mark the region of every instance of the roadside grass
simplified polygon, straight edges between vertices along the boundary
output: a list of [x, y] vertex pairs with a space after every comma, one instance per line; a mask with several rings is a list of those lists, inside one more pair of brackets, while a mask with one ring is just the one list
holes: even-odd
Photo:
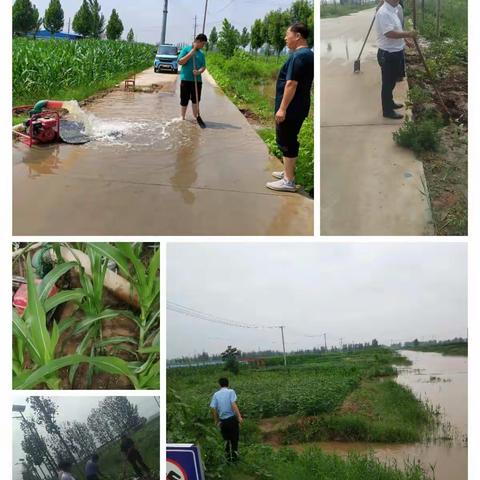
[[[413, 150], [423, 163], [435, 228], [436, 235], [468, 235], [468, 2], [464, 0], [446, 0], [441, 2], [439, 26], [437, 31], [437, 0], [426, 0], [417, 9], [417, 28], [421, 36], [421, 43], [428, 66], [450, 112], [450, 121], [445, 120], [440, 102], [433, 88], [431, 79], [427, 75], [418, 55], [414, 52], [407, 50], [406, 55], [409, 87], [410, 87], [408, 102], [412, 109], [413, 115], [394, 135], [394, 139], [399, 145]], [[405, 14], [411, 24], [412, 14], [411, 2], [406, 2]]]
[[[232, 58], [227, 59], [219, 53], [213, 52], [208, 52], [207, 61], [208, 70], [218, 84], [244, 115], [258, 123], [260, 127], [257, 132], [269, 149], [269, 153], [281, 160], [282, 156], [275, 139], [274, 104], [276, 79], [279, 71], [287, 57], [283, 56], [278, 57], [274, 56], [254, 55], [238, 50]], [[313, 103], [309, 118], [304, 123], [299, 138], [301, 147], [297, 164], [296, 180], [298, 184], [303, 185], [306, 192], [313, 196], [314, 184], [314, 136]]]
[[349, 15], [356, 12], [367, 9], [372, 8], [376, 5], [376, 1], [375, 0], [362, 4], [345, 4], [343, 5], [339, 3], [329, 4], [320, 4], [320, 18], [331, 18]]
[[345, 458], [323, 452], [317, 448], [309, 448], [301, 453], [297, 453], [291, 449], [287, 448], [276, 450], [266, 446], [254, 446], [246, 449], [243, 455], [243, 460], [238, 467], [228, 469], [226, 478], [233, 480], [278, 480], [311, 479], [334, 480], [342, 479], [349, 480], [431, 480], [431, 478], [418, 464], [410, 463], [403, 465], [388, 465], [375, 458], [373, 454], [369, 455], [363, 455], [351, 454]]
[[[154, 472], [159, 472], [160, 458], [160, 423], [158, 415], [146, 423], [142, 428], [131, 435], [131, 437], [142, 456], [147, 466]], [[120, 449], [120, 440], [119, 440], [98, 451], [100, 459], [99, 464], [100, 471], [109, 477], [114, 478], [121, 478], [124, 466], [124, 456]], [[127, 461], [126, 466], [127, 478], [135, 477], [135, 473]], [[85, 465], [80, 465], [82, 472]]]
[[431, 352], [440, 353], [445, 356], [468, 356], [468, 343], [462, 342], [453, 342], [451, 343], [440, 344], [434, 345], [421, 345], [414, 347], [405, 348], [405, 350], [409, 350], [425, 352]]

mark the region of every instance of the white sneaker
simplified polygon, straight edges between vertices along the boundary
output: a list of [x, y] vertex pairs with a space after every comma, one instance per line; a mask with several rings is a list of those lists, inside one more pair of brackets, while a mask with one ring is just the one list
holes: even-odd
[[283, 179], [284, 177], [284, 171], [274, 171], [273, 173], [272, 171], [272, 176], [275, 178], [279, 179]]
[[273, 182], [267, 182], [266, 187], [272, 190], [278, 191], [291, 192], [296, 192], [296, 186], [295, 181], [287, 181], [283, 179]]

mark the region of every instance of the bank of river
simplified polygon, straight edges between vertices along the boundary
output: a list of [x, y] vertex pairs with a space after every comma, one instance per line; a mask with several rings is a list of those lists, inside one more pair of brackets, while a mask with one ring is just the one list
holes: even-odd
[[[362, 453], [373, 452], [377, 458], [385, 462], [403, 465], [407, 462], [416, 462], [421, 464], [428, 474], [434, 472], [434, 480], [467, 480], [468, 476], [467, 436], [468, 432], [468, 393], [467, 384], [468, 378], [467, 357], [446, 356], [436, 353], [401, 351], [400, 353], [412, 362], [412, 366], [399, 368], [398, 383], [407, 386], [420, 398], [440, 410], [444, 426], [430, 439], [418, 444], [394, 444], [331, 442], [321, 442], [314, 444], [327, 453], [334, 453], [344, 456], [351, 452]], [[291, 446], [297, 450], [304, 450], [306, 444]]]

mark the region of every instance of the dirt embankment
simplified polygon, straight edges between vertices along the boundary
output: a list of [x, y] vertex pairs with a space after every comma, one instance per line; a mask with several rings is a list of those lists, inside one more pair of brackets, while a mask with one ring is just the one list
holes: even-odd
[[[448, 109], [450, 118], [448, 124], [440, 132], [440, 147], [438, 151], [423, 153], [420, 157], [424, 165], [424, 169], [429, 192], [433, 216], [437, 235], [466, 235], [468, 231], [468, 68], [466, 64], [452, 66], [445, 70], [440, 77], [437, 85], [445, 105]], [[417, 53], [410, 51], [407, 54], [408, 79], [410, 89], [418, 87], [427, 92], [431, 100], [426, 102], [414, 101], [412, 108], [414, 117], [419, 115], [427, 109], [434, 109], [442, 114], [444, 110], [431, 82], [425, 74], [423, 65]]]

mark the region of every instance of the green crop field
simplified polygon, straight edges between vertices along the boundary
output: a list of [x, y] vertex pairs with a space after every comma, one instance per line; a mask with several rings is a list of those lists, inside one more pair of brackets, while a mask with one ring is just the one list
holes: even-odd
[[13, 43], [12, 61], [13, 77], [13, 105], [32, 104], [41, 99], [81, 100], [102, 89], [111, 87], [124, 78], [135, 72], [140, 72], [152, 64], [155, 53], [155, 47], [147, 44], [92, 39], [76, 41], [52, 40], [34, 40], [23, 38], [14, 38]]
[[420, 345], [416, 347], [411, 347], [407, 349], [411, 350], [426, 352], [433, 352], [440, 353], [446, 356], [468, 356], [468, 343], [462, 342], [454, 342], [450, 343], [441, 344], [433, 345]]
[[[426, 479], [419, 471], [408, 473], [390, 472], [372, 459], [368, 460], [356, 458], [335, 461], [320, 452], [298, 455], [287, 449], [283, 455], [291, 456], [292, 463], [287, 469], [279, 467], [283, 461], [280, 456], [278, 462], [267, 462], [272, 455], [281, 454], [259, 446], [264, 443], [275, 445], [330, 440], [408, 442], [420, 440], [436, 415], [409, 391], [391, 379], [396, 374], [394, 364], [408, 364], [407, 360], [389, 349], [373, 348], [353, 353], [333, 353], [321, 355], [293, 355], [288, 358], [288, 370], [281, 366], [281, 357], [267, 358], [263, 369], [242, 366], [238, 375], [230, 375], [230, 384], [237, 392], [238, 404], [244, 418], [241, 433], [243, 466], [240, 470], [244, 477], [236, 470], [233, 475], [223, 463], [223, 456], [219, 435], [212, 422], [209, 410], [210, 397], [216, 391], [218, 377], [226, 375], [221, 366], [193, 367], [170, 369], [167, 374], [168, 388], [168, 422], [167, 427], [169, 442], [199, 442], [205, 457], [209, 478], [296, 478], [304, 472], [307, 464], [304, 456], [313, 455], [318, 466], [318, 473], [330, 470], [332, 475], [355, 470], [356, 475], [347, 478]], [[258, 476], [256, 469], [264, 456], [264, 476]], [[362, 471], [377, 472], [378, 476], [361, 476]], [[264, 429], [264, 421], [269, 423], [270, 431]], [[341, 478], [335, 476], [321, 478]]]

